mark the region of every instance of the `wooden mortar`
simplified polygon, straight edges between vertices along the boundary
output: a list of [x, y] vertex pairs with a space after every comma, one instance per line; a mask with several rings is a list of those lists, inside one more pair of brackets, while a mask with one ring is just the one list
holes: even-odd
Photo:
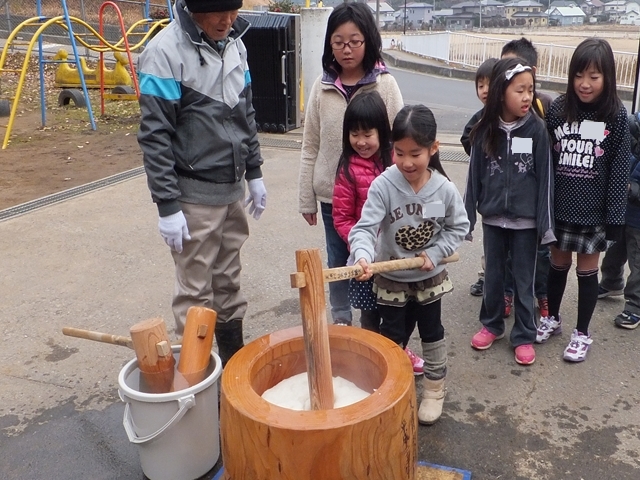
[[261, 398], [262, 393], [286, 378], [307, 371], [302, 327], [296, 327], [266, 335], [250, 343], [233, 356], [223, 371], [221, 389], [221, 414], [220, 423], [225, 480], [248, 480], [269, 479], [290, 480], [363, 479], [374, 480], [415, 480], [417, 451], [417, 415], [414, 379], [408, 358], [401, 348], [381, 335], [357, 328], [328, 325], [332, 375], [342, 377], [373, 394], [364, 400], [342, 408], [325, 410], [295, 411], [276, 406]]

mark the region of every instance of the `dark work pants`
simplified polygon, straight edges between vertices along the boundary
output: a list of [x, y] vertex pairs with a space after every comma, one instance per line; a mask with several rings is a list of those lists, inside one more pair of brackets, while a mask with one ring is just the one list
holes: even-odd
[[[616, 242], [608, 249], [602, 261], [601, 268], [602, 279], [601, 286], [609, 290], [618, 290], [624, 288], [625, 305], [624, 309], [639, 316], [640, 314], [640, 229], [633, 228], [627, 225], [625, 228], [624, 240]], [[625, 286], [624, 282], [624, 267], [628, 260], [630, 272]]]
[[514, 347], [525, 344], [532, 344], [536, 337], [536, 327], [534, 315], [534, 283], [537, 249], [537, 233], [535, 229], [513, 230], [488, 225], [483, 223], [483, 231], [485, 262], [485, 281], [482, 305], [479, 317], [480, 321], [492, 334], [499, 335], [504, 332], [505, 324], [503, 316], [504, 308], [504, 281], [506, 260], [510, 251], [514, 276], [514, 299], [515, 319], [510, 338], [511, 343]]
[[621, 290], [625, 287], [624, 276], [624, 268], [627, 261], [627, 257], [626, 236], [626, 231], [622, 241], [617, 241], [610, 245], [602, 259], [601, 268], [600, 267], [602, 277], [600, 285], [607, 290]]

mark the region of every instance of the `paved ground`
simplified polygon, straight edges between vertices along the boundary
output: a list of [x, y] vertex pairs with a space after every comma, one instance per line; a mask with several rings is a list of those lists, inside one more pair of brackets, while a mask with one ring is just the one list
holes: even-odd
[[[0, 478], [9, 480], [144, 479], [135, 446], [129, 443], [122, 426], [123, 404], [118, 398], [117, 375], [134, 355], [125, 348], [66, 337], [60, 331], [66, 325], [128, 336], [129, 326], [143, 319], [160, 315], [172, 326], [170, 307], [173, 269], [168, 252], [157, 232], [155, 207], [151, 204], [144, 177], [138, 177], [0, 222], [0, 309], [2, 348], [0, 352]], [[599, 301], [592, 324], [594, 344], [587, 361], [579, 366], [562, 362], [561, 356], [569, 331], [537, 348], [537, 363], [530, 367], [518, 367], [506, 339], [485, 352], [472, 351], [468, 342], [477, 329], [480, 300], [469, 295], [468, 286], [475, 281], [482, 245], [477, 241], [460, 247], [461, 261], [449, 267], [456, 290], [443, 301], [443, 314], [449, 347], [450, 369], [444, 415], [438, 425], [418, 428], [419, 459], [472, 471], [474, 479], [630, 480], [639, 478], [640, 456], [640, 400], [637, 359], [638, 332], [616, 330], [611, 321], [624, 305], [620, 298]], [[293, 149], [265, 147], [265, 179], [269, 193], [268, 208], [259, 222], [250, 220], [251, 236], [243, 252], [243, 283], [249, 302], [245, 333], [247, 341], [300, 322], [297, 293], [289, 288], [289, 274], [295, 269], [294, 250], [324, 246], [322, 227], [308, 227], [296, 210], [296, 192], [299, 152]], [[577, 282], [572, 271], [562, 311], [570, 326], [576, 316]], [[467, 164], [446, 162], [445, 168], [460, 190], [463, 186]], [[445, 158], [456, 158], [455, 136], [443, 137]], [[412, 339], [412, 347], [419, 351], [418, 337]], [[214, 477], [216, 467], [202, 478]]]
[[[134, 322], [161, 314], [171, 326], [170, 299], [173, 272], [170, 257], [156, 230], [156, 208], [150, 203], [144, 177], [136, 178], [0, 223], [1, 279], [2, 343], [0, 375], [0, 448], [3, 452], [0, 473], [2, 479], [143, 479], [135, 446], [128, 443], [122, 424], [123, 405], [117, 397], [117, 374], [133, 354], [125, 348], [66, 337], [60, 333], [65, 325], [124, 335]], [[468, 294], [468, 287], [475, 279], [482, 244], [466, 244], [460, 249], [461, 261], [450, 268], [457, 290], [442, 302], [450, 349], [450, 373], [444, 417], [434, 428], [419, 427], [419, 459], [471, 470], [475, 479], [638, 479], [640, 427], [636, 333], [614, 329], [611, 320], [623, 306], [620, 299], [599, 302], [593, 322], [594, 345], [588, 361], [581, 365], [566, 365], [560, 357], [569, 332], [538, 348], [538, 361], [529, 369], [516, 365], [506, 340], [482, 354], [469, 348], [469, 339], [477, 328], [478, 299]], [[245, 331], [247, 341], [300, 322], [297, 294], [289, 288], [289, 273], [294, 270], [294, 251], [301, 248], [323, 247], [322, 227], [310, 228], [296, 212], [295, 191], [299, 151], [265, 148], [265, 176], [269, 194], [269, 205], [260, 222], [250, 221], [252, 234], [243, 253], [243, 283], [250, 302]], [[576, 281], [572, 273], [563, 312], [570, 324], [575, 316]], [[464, 163], [446, 163], [446, 169], [460, 189], [467, 169]], [[412, 346], [420, 349], [416, 337]]]

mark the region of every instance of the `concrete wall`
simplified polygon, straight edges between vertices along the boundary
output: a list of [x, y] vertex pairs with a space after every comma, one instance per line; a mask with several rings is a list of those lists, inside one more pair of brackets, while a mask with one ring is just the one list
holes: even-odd
[[306, 106], [312, 86], [315, 81], [322, 73], [322, 56], [324, 45], [324, 39], [326, 31], [327, 19], [334, 8], [301, 8], [301, 41], [302, 63], [302, 70], [304, 105]]

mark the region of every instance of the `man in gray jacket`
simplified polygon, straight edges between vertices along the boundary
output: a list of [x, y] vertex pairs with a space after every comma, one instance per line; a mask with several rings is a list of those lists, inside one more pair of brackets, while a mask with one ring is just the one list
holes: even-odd
[[[176, 281], [172, 306], [178, 335], [183, 333], [187, 309], [194, 305], [211, 308], [217, 311], [216, 340], [223, 365], [243, 346], [242, 323], [248, 304], [240, 291], [240, 250], [249, 233], [244, 207], [249, 205], [249, 212], [258, 220], [266, 205], [266, 194], [261, 171], [262, 159], [259, 148], [246, 50], [241, 38], [250, 25], [237, 15], [243, 0], [177, 0], [174, 7], [175, 20], [152, 39], [139, 58], [140, 104], [142, 115], [138, 139], [143, 154], [149, 189], [158, 208], [160, 234], [171, 250], [175, 265]], [[243, 203], [246, 178], [249, 194]]]

